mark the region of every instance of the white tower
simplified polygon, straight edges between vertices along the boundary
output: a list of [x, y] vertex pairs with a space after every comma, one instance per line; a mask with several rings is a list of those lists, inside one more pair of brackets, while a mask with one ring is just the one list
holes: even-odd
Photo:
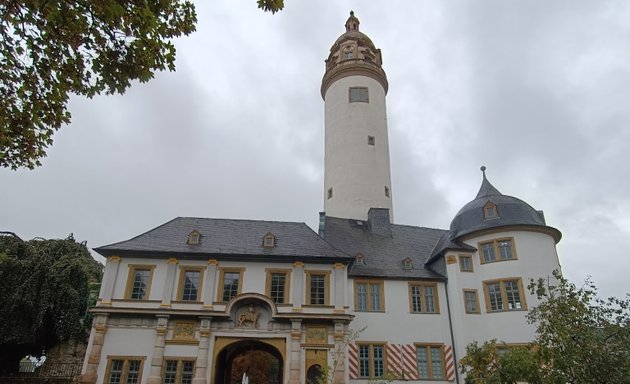
[[331, 48], [329, 57], [326, 61], [326, 72], [322, 80], [321, 93], [325, 103], [325, 153], [324, 210], [327, 216], [366, 220], [370, 208], [389, 208], [390, 221], [393, 221], [389, 150], [385, 99], [388, 88], [386, 75], [382, 68], [381, 50], [375, 47], [369, 37], [359, 31], [359, 21], [351, 11], [345, 26], [346, 32], [337, 39]]

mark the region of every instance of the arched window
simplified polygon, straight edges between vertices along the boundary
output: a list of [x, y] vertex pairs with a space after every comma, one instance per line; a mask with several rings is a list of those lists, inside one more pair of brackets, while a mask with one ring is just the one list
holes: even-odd
[[189, 245], [198, 245], [200, 244], [200, 240], [201, 234], [196, 230], [191, 231], [188, 236], [187, 243]]

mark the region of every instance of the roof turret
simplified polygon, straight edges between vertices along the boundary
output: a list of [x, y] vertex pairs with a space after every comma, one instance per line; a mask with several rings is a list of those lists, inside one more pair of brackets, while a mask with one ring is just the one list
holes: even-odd
[[371, 77], [378, 81], [383, 87], [386, 93], [388, 89], [388, 84], [385, 72], [382, 68], [382, 58], [380, 49], [377, 49], [369, 37], [363, 33], [359, 31], [360, 20], [355, 16], [352, 10], [345, 24], [345, 32], [335, 41], [330, 50], [329, 58], [325, 60], [326, 66], [326, 72], [322, 80], [321, 93], [323, 98], [325, 98], [326, 91], [331, 84], [340, 79], [348, 76], [359, 75]]
[[484, 165], [481, 169], [483, 173], [482, 183], [475, 199], [462, 207], [451, 222], [449, 237], [453, 240], [472, 233], [495, 228], [513, 226], [524, 226], [550, 233], [556, 242], [560, 240], [561, 234], [557, 229], [547, 226], [542, 212], [536, 210], [525, 202], [515, 197], [502, 194], [488, 180], [485, 173], [486, 168]]

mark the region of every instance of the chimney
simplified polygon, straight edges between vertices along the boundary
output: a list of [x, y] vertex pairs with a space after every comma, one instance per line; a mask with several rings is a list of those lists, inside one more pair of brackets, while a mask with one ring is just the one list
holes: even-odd
[[392, 237], [391, 226], [389, 212], [389, 208], [371, 208], [368, 212], [368, 226], [370, 233], [382, 236], [388, 237]]

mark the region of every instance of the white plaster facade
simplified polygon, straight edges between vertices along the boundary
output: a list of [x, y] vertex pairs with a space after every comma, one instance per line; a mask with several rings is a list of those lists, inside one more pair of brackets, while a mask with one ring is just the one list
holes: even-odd
[[[278, 383], [308, 383], [309, 370], [317, 365], [335, 367], [334, 383], [369, 383], [370, 376], [395, 375], [394, 383], [421, 382], [463, 382], [454, 363], [463, 356], [467, 343], [495, 339], [508, 344], [525, 344], [534, 338], [534, 327], [526, 322], [526, 310], [538, 302], [525, 288], [530, 279], [549, 276], [559, 265], [555, 246], [561, 234], [544, 223], [544, 219], [523, 201], [502, 195], [484, 178], [479, 195], [458, 214], [450, 231], [393, 225], [385, 95], [388, 87], [379, 51], [358, 29], [358, 20], [351, 14], [344, 33], [332, 47], [321, 89], [325, 102], [325, 166], [323, 227], [335, 220], [345, 225], [344, 234], [322, 233], [324, 239], [298, 223], [179, 218], [133, 239], [97, 249], [107, 260], [81, 379], [83, 383], [129, 383], [168, 383], [168, 362], [177, 362], [176, 383], [225, 384], [237, 358], [244, 355], [247, 348], [268, 352], [280, 361]], [[517, 294], [503, 295], [501, 308], [490, 306], [487, 284], [499, 281], [518, 282]], [[512, 255], [503, 261], [483, 262], [482, 244], [507, 239]], [[194, 299], [183, 300], [186, 269], [198, 273]], [[271, 275], [283, 275], [284, 299], [274, 298], [270, 291]], [[238, 274], [238, 290], [225, 301], [225, 273]], [[367, 88], [370, 102], [349, 102], [349, 89], [355, 87]], [[465, 291], [477, 293], [476, 311], [467, 310]], [[485, 218], [487, 204], [495, 205], [494, 217]], [[322, 302], [313, 302], [313, 291], [321, 288]], [[462, 270], [461, 257], [470, 260], [469, 270]], [[190, 243], [193, 232], [201, 236], [201, 243]], [[133, 297], [134, 283], [146, 291]], [[383, 208], [384, 216], [372, 215], [372, 208]], [[403, 241], [405, 252], [391, 251]], [[265, 238], [272, 235], [272, 245], [266, 245]], [[192, 371], [184, 375], [184, 361]], [[358, 330], [363, 330], [349, 341], [349, 335]], [[407, 268], [400, 262], [413, 261]]]
[[[330, 86], [325, 94], [325, 164], [324, 187], [326, 195], [324, 209], [329, 216], [361, 219], [366, 220], [368, 208], [388, 208], [390, 213], [390, 221], [393, 210], [385, 97], [385, 91], [379, 82], [370, 77], [353, 75], [339, 79]], [[369, 102], [349, 102], [349, 90], [353, 87], [363, 87], [368, 90]]]

